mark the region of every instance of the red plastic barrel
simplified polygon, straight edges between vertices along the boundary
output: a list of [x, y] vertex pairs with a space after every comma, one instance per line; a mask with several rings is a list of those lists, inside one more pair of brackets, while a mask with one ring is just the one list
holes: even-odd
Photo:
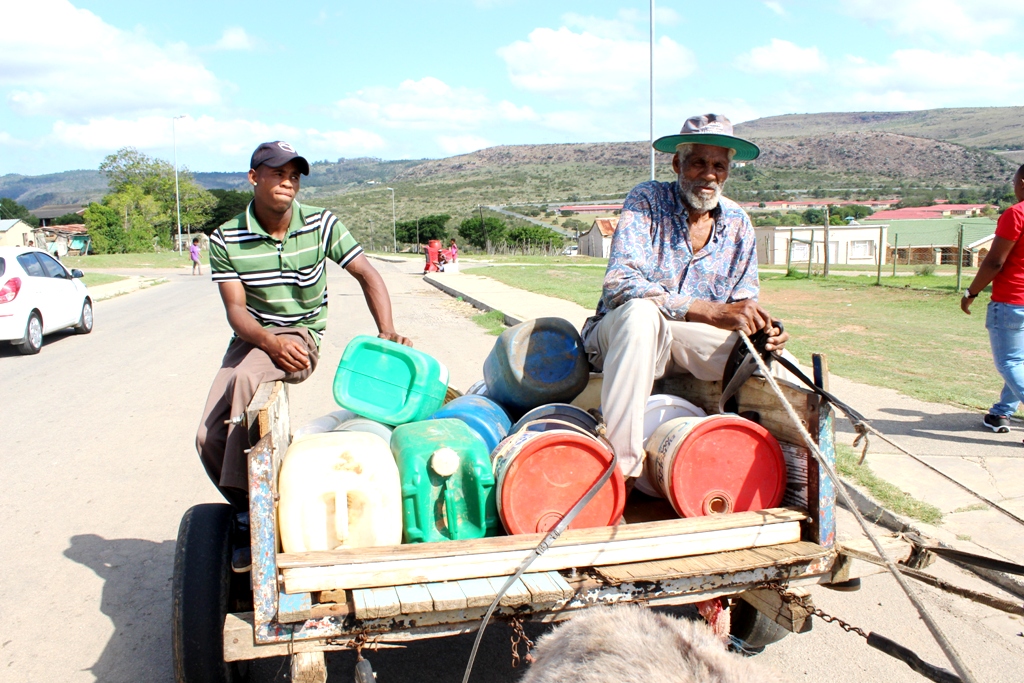
[[[606, 446], [595, 438], [567, 430], [554, 430], [543, 432], [523, 431], [506, 438], [492, 453], [499, 515], [509, 534], [545, 533], [555, 526], [600, 477], [612, 462], [612, 455]], [[626, 496], [623, 476], [617, 467], [611, 477], [570, 524], [568, 528], [589, 528], [615, 525], [620, 521], [625, 506]]]
[[708, 417], [683, 417], [670, 420], [658, 427], [648, 440], [646, 470], [649, 481], [669, 499], [677, 513], [685, 517], [756, 510], [774, 507], [780, 503], [785, 492], [787, 476], [784, 457], [778, 442], [764, 427], [735, 415], [716, 415]]

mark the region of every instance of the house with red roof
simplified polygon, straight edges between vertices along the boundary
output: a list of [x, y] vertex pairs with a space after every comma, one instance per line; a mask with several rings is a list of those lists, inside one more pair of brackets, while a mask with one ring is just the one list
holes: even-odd
[[969, 218], [981, 216], [987, 208], [996, 208], [988, 204], [952, 204], [944, 203], [930, 206], [918, 207], [908, 207], [877, 212], [871, 215], [871, 220], [913, 220], [955, 218]]
[[610, 253], [612, 237], [618, 224], [618, 217], [613, 218], [599, 218], [594, 221], [590, 229], [579, 237], [578, 254], [606, 258]]

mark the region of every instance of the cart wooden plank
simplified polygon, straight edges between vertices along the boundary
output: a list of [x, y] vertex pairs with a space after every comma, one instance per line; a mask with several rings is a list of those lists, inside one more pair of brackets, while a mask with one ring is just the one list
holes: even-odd
[[547, 606], [556, 603], [562, 599], [562, 592], [561, 587], [554, 582], [550, 577], [548, 573], [526, 573], [521, 578], [522, 582], [529, 591], [531, 595], [531, 603], [535, 606]]
[[434, 611], [450, 611], [467, 609], [467, 599], [457, 582], [438, 582], [425, 584], [430, 594], [434, 604]]
[[353, 600], [355, 607], [355, 616], [359, 619], [378, 619], [396, 616], [402, 612], [399, 597], [395, 587], [382, 587], [378, 588], [353, 590]]
[[[499, 604], [506, 607], [518, 607], [524, 605], [530, 604], [532, 598], [531, 593], [524, 583], [522, 576], [512, 584], [502, 597]], [[489, 581], [496, 594], [504, 585], [507, 581], [509, 577], [489, 577]]]
[[488, 607], [493, 600], [496, 594], [496, 590], [487, 579], [480, 578], [478, 579], [469, 579], [457, 581], [467, 599], [467, 605], [469, 608]]
[[396, 586], [395, 589], [400, 601], [402, 614], [412, 614], [433, 611], [433, 600], [427, 587], [422, 584], [413, 584], [409, 585]]
[[[787, 522], [655, 537], [566, 546], [554, 546], [536, 560], [532, 568], [538, 571], [546, 571], [658, 560], [668, 557], [682, 557], [800, 541], [800, 524], [796, 520]], [[285, 589], [291, 592], [308, 592], [346, 588], [350, 589], [478, 578], [508, 576], [514, 573], [526, 554], [521, 550], [473, 555], [462, 555], [456, 562], [445, 556], [336, 565], [292, 568], [283, 570]]]

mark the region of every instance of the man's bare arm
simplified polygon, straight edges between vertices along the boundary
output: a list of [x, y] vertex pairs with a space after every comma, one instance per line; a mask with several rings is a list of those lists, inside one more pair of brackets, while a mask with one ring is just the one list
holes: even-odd
[[364, 255], [360, 254], [345, 267], [346, 271], [356, 279], [362, 289], [365, 300], [378, 328], [380, 338], [391, 340], [409, 346], [413, 346], [411, 340], [397, 333], [393, 323], [390, 297], [385, 283], [380, 275]]
[[308, 368], [310, 364], [306, 346], [292, 335], [274, 335], [262, 327], [247, 310], [245, 292], [242, 283], [237, 281], [219, 282], [219, 290], [225, 309], [229, 324], [238, 337], [264, 350], [276, 365], [287, 372], [297, 372]]

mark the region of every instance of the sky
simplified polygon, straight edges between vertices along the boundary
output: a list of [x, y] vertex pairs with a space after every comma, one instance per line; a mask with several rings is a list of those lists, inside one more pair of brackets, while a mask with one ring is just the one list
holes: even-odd
[[[0, 173], [38, 174], [97, 167], [105, 156], [128, 145], [198, 171], [245, 171], [251, 151], [263, 140], [286, 139], [311, 161], [369, 156], [387, 159], [438, 158], [503, 144], [645, 140], [649, 134], [649, 2], [520, 0], [304, 1], [0, 0]], [[677, 132], [686, 116], [709, 112], [724, 114], [735, 123], [778, 114], [838, 111], [896, 111], [942, 107], [1021, 105], [1024, 101], [1024, 58], [1018, 45], [1024, 22], [1024, 3], [1008, 0], [734, 0], [728, 2], [659, 1], [655, 13], [655, 136]]]

